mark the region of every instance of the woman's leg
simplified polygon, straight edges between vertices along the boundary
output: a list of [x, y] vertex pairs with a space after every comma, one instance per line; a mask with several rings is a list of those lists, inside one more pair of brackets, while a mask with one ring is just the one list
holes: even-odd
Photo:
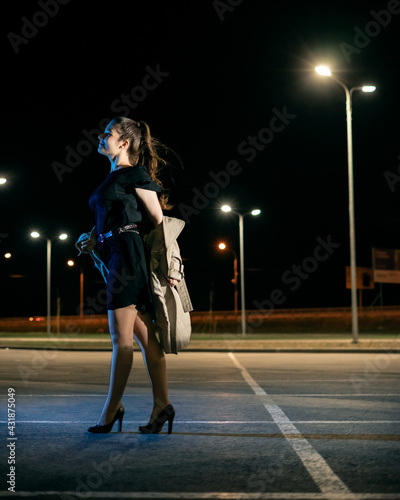
[[111, 366], [109, 389], [108, 396], [99, 419], [98, 425], [103, 425], [111, 421], [119, 408], [133, 362], [133, 344], [132, 333], [137, 315], [136, 306], [132, 305], [126, 307], [108, 311], [108, 316], [110, 332], [113, 348]]
[[149, 314], [143, 315], [139, 313], [136, 317], [134, 327], [134, 336], [141, 349], [150, 379], [152, 384], [153, 396], [153, 410], [150, 418], [150, 422], [156, 418], [162, 409], [164, 409], [170, 402], [168, 392], [165, 355], [156, 336], [154, 327]]

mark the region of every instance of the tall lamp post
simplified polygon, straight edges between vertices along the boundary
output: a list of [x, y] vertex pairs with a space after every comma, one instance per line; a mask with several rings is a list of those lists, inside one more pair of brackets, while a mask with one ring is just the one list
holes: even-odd
[[244, 217], [247, 215], [251, 215], [256, 216], [260, 214], [262, 210], [257, 209], [247, 212], [243, 214], [235, 211], [228, 205], [223, 205], [220, 209], [224, 212], [231, 212], [235, 214], [239, 217], [239, 237], [240, 259], [240, 274], [241, 296], [241, 322], [242, 336], [246, 335], [245, 307], [245, 295], [244, 272]]
[[[47, 240], [47, 333], [50, 334], [51, 332], [51, 242], [52, 240], [46, 237], [41, 236], [38, 232], [34, 231], [30, 234], [32, 238], [41, 238]], [[64, 233], [58, 236], [59, 240], [64, 240], [69, 236]]]
[[[83, 314], [83, 303], [84, 285], [84, 275], [83, 268], [80, 266], [78, 266], [80, 270], [80, 315], [82, 318]], [[75, 266], [75, 262], [72, 260], [68, 260], [67, 262], [68, 266], [73, 267]]]
[[353, 343], [358, 343], [358, 323], [357, 300], [356, 273], [355, 227], [354, 202], [353, 167], [352, 121], [352, 95], [354, 91], [359, 90], [370, 93], [376, 90], [376, 86], [364, 86], [354, 87], [350, 89], [338, 78], [332, 74], [329, 68], [325, 66], [317, 66], [315, 69], [317, 73], [323, 76], [330, 77], [344, 89], [346, 97], [347, 142], [348, 158], [348, 179], [349, 201], [349, 219], [350, 253], [351, 294], [352, 316], [352, 327]]
[[235, 251], [233, 249], [227, 248], [226, 244], [221, 242], [218, 246], [219, 249], [225, 251], [231, 252], [234, 256], [234, 277], [231, 281], [234, 285], [234, 311], [237, 312], [238, 310], [238, 296], [237, 283], [238, 279], [237, 262], [237, 255]]

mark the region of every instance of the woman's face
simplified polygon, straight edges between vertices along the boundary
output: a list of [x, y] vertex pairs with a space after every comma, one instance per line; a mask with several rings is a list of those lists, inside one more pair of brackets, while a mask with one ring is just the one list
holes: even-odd
[[111, 158], [115, 158], [119, 154], [121, 153], [123, 140], [122, 142], [119, 138], [119, 135], [113, 123], [114, 122], [110, 122], [103, 133], [98, 136], [99, 141], [98, 152]]

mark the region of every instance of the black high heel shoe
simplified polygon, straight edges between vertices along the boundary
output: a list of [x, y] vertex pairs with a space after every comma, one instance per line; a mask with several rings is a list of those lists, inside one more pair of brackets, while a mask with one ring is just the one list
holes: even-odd
[[175, 410], [173, 406], [169, 404], [162, 410], [154, 421], [145, 426], [140, 426], [139, 429], [141, 433], [148, 434], [152, 434], [159, 433], [162, 429], [164, 424], [168, 419], [168, 434], [171, 434], [172, 432], [173, 421], [175, 416]]
[[110, 423], [103, 425], [96, 425], [88, 428], [88, 432], [95, 433], [108, 433], [111, 431], [114, 424], [118, 419], [119, 423], [119, 431], [117, 432], [121, 432], [122, 428], [122, 422], [124, 415], [125, 411], [123, 405], [121, 405], [117, 411], [113, 419]]

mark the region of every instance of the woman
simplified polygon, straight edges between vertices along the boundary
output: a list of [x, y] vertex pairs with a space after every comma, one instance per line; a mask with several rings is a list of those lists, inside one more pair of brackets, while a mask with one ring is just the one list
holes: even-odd
[[[111, 121], [99, 138], [98, 152], [110, 160], [111, 170], [104, 181], [90, 198], [90, 206], [96, 213], [96, 225], [97, 249], [109, 272], [107, 278], [107, 304], [109, 325], [113, 348], [109, 392], [97, 424], [87, 430], [93, 433], [107, 433], [118, 419], [120, 432], [125, 411], [121, 401], [133, 362], [132, 332], [142, 351], [152, 385], [154, 402], [149, 424], [138, 428], [143, 433], [158, 433], [168, 419], [168, 433], [171, 433], [175, 412], [168, 395], [165, 355], [156, 336], [152, 320], [152, 301], [144, 245], [137, 226], [147, 214], [155, 228], [164, 222], [161, 204], [167, 203], [161, 195], [162, 189], [157, 177], [159, 163], [165, 163], [157, 154], [158, 141], [152, 138], [147, 124], [119, 116]], [[92, 237], [80, 241], [79, 250], [88, 254], [96, 247]], [[171, 288], [177, 284], [177, 280], [167, 279]]]

